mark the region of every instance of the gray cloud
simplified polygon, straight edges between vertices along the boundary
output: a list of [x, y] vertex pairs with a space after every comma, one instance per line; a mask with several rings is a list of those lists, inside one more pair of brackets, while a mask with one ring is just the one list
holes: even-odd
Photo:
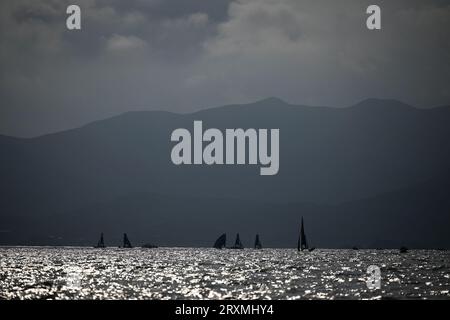
[[229, 103], [246, 102], [270, 96], [278, 96], [293, 103], [319, 105], [345, 106], [369, 97], [394, 98], [420, 107], [449, 104], [450, 100], [450, 34], [450, 6], [444, 1], [377, 1], [382, 9], [382, 31], [368, 31], [365, 27], [365, 8], [372, 2], [352, 0], [341, 1], [305, 0], [176, 1], [158, 0], [143, 1], [95, 0], [76, 1], [82, 8], [82, 31], [65, 30], [65, 7], [74, 1], [38, 0], [7, 1], [0, 2], [0, 133], [23, 136], [31, 136], [81, 125], [86, 122], [131, 110], [149, 110], [160, 109], [182, 112]]

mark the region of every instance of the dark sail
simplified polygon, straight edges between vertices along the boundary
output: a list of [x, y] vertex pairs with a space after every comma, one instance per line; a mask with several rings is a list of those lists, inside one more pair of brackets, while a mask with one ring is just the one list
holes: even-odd
[[234, 249], [242, 249], [244, 248], [242, 243], [240, 239], [239, 232], [236, 237], [235, 243], [233, 247], [231, 248]]
[[126, 233], [124, 233], [123, 240], [123, 248], [132, 248], [131, 242], [129, 240]]
[[218, 249], [222, 249], [223, 248], [226, 246], [226, 235], [225, 233], [221, 235], [215, 242], [213, 247]]
[[259, 236], [257, 233], [255, 240], [254, 248], [257, 249], [262, 249], [262, 245], [259, 238]]
[[103, 233], [101, 233], [100, 240], [99, 239], [97, 246], [95, 247], [100, 248], [105, 248]]
[[304, 229], [304, 227], [303, 216], [301, 222], [301, 226], [300, 235], [298, 241], [298, 251], [302, 251], [306, 249], [308, 249], [308, 245], [305, 232]]

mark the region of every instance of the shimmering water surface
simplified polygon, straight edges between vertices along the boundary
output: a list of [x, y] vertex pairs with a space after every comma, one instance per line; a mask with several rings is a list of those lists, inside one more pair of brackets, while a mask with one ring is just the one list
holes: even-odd
[[[7, 299], [238, 299], [350, 299], [413, 298], [450, 299], [450, 255], [448, 251], [411, 251], [403, 255], [394, 250], [322, 250], [300, 253], [293, 249], [233, 250], [221, 250], [198, 248], [117, 249], [25, 247], [0, 248], [0, 298]], [[368, 277], [366, 270], [371, 264], [381, 267], [381, 290], [369, 290], [366, 284]]]

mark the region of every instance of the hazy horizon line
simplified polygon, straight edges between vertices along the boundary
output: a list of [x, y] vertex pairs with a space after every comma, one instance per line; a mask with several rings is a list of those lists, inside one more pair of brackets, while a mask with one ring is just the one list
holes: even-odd
[[346, 106], [328, 106], [314, 105], [298, 104], [289, 102], [284, 99], [274, 96], [269, 96], [269, 97], [249, 102], [237, 103], [221, 105], [209, 107], [200, 107], [198, 110], [185, 112], [178, 112], [159, 109], [150, 110], [142, 109], [136, 109], [118, 113], [113, 115], [88, 121], [83, 124], [36, 135], [30, 136], [26, 136], [5, 134], [0, 132], [1, 137], [24, 140], [33, 139], [55, 134], [76, 130], [95, 123], [104, 121], [132, 113], [164, 113], [176, 115], [192, 115], [206, 111], [230, 107], [246, 106], [271, 101], [280, 103], [287, 106], [294, 107], [317, 108], [324, 108], [344, 110], [350, 108], [357, 107], [362, 104], [371, 101], [396, 103], [404, 105], [416, 110], [425, 111], [445, 107], [449, 107], [450, 103], [446, 105], [423, 107], [414, 106], [397, 99], [385, 98], [366, 98], [354, 104]]

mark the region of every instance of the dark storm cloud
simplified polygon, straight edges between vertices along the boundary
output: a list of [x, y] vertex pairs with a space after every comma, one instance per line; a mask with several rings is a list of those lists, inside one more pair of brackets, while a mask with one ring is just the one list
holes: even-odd
[[[450, 41], [450, 7], [447, 1], [377, 1], [382, 8], [383, 31], [370, 32], [365, 27], [365, 9], [371, 3], [367, 1], [232, 0], [135, 0], [131, 1], [109, 0], [58, 1], [54, 0], [8, 0], [0, 2], [0, 133], [24, 136], [40, 134], [79, 125], [92, 120], [131, 110], [161, 109], [182, 112], [229, 103], [250, 101], [269, 96], [278, 96], [294, 103], [320, 105], [345, 106], [369, 97], [394, 98], [418, 106], [430, 106], [450, 103]], [[82, 31], [65, 30], [65, 9], [69, 3], [78, 3], [82, 9]]]

